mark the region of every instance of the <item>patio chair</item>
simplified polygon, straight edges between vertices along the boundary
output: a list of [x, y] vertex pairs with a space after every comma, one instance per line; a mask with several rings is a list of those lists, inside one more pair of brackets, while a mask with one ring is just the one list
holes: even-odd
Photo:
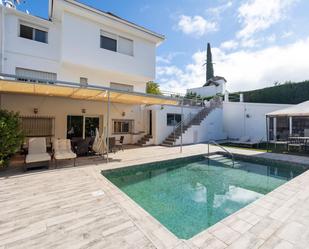
[[234, 140], [228, 141], [232, 144], [242, 144], [249, 141], [250, 139], [250, 137], [248, 136], [244, 136], [240, 137], [238, 140]]
[[116, 138], [114, 137], [109, 137], [109, 152], [111, 152], [115, 153], [116, 151]]
[[68, 139], [56, 139], [58, 140], [54, 140], [53, 147], [55, 163], [57, 168], [57, 161], [60, 160], [69, 160], [73, 159], [74, 161], [74, 165], [75, 167], [76, 159], [77, 155], [72, 151], [71, 146], [71, 141]]
[[124, 140], [124, 136], [120, 136], [120, 138], [121, 139], [117, 140], [116, 141], [115, 147], [121, 149], [123, 151], [124, 151], [123, 146]]
[[292, 137], [294, 138], [289, 138], [288, 143], [288, 150], [290, 153], [291, 148], [295, 148], [298, 149], [299, 153], [305, 145], [304, 141], [296, 137]]
[[46, 146], [46, 138], [42, 137], [37, 137], [39, 138], [30, 138], [28, 141], [28, 154], [27, 154], [25, 159], [24, 170], [26, 170], [30, 168], [46, 166], [48, 169], [51, 158], [51, 156], [47, 153]]
[[78, 155], [76, 156], [87, 156], [89, 155], [90, 147], [91, 147], [90, 143], [92, 138], [88, 137], [87, 138], [79, 140], [76, 144], [74, 148], [74, 152]]
[[263, 138], [251, 138], [247, 136], [243, 136], [245, 137], [241, 137], [239, 140], [230, 142], [233, 144], [235, 144], [245, 146], [251, 147], [251, 148], [255, 146], [255, 144], [258, 148], [259, 144], [263, 141]]

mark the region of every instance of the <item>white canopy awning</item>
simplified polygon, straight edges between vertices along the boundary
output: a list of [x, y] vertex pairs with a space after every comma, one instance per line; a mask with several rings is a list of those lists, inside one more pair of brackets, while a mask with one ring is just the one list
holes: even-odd
[[265, 114], [268, 116], [309, 116], [309, 101], [308, 101], [301, 103], [297, 105], [282, 109], [277, 111], [272, 112]]
[[[53, 81], [30, 79], [27, 81], [21, 81], [17, 79], [9, 79], [1, 77], [0, 80], [0, 94], [3, 93], [28, 94], [34, 95], [47, 96], [64, 97], [72, 99], [103, 101], [107, 102], [108, 98], [107, 91], [110, 95], [110, 102], [129, 104], [137, 104], [160, 105], [179, 105], [179, 99], [158, 95], [148, 94], [136, 92], [130, 92], [121, 90], [113, 89], [107, 87], [92, 85], [83, 86], [77, 83], [73, 83], [60, 81]], [[3, 76], [16, 77], [18, 76], [6, 75], [2, 74]], [[22, 77], [27, 79], [29, 77]]]

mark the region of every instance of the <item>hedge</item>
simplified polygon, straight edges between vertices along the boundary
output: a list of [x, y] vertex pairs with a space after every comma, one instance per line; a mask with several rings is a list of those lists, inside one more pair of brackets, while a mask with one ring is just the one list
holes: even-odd
[[305, 81], [297, 83], [293, 82], [287, 82], [283, 84], [252, 91], [243, 92], [244, 96], [244, 102], [263, 103], [289, 104], [297, 104], [309, 100], [309, 81]]

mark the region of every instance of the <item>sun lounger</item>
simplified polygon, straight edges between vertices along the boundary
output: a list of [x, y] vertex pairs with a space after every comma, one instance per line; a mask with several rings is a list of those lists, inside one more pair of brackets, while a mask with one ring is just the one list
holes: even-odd
[[74, 167], [75, 165], [75, 160], [77, 156], [72, 150], [71, 147], [71, 141], [68, 139], [55, 139], [53, 145], [54, 157], [57, 167], [57, 161], [60, 160], [66, 160], [73, 159], [74, 161]]
[[257, 146], [262, 142], [263, 138], [251, 138], [247, 136], [243, 136], [245, 137], [241, 137], [239, 140], [231, 141], [230, 142], [231, 144], [235, 144], [243, 146], [253, 147], [253, 146], [257, 145]]
[[47, 153], [46, 148], [46, 138], [42, 137], [38, 137], [40, 138], [30, 138], [28, 142], [28, 153], [25, 159], [25, 163], [24, 168], [25, 170], [36, 167], [45, 166], [48, 168], [49, 164], [50, 159], [51, 161], [51, 156]]

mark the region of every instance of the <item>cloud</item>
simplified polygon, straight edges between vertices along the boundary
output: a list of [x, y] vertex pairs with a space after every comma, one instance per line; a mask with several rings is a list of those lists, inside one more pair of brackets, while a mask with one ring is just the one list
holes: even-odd
[[176, 56], [184, 55], [186, 53], [182, 52], [171, 52], [166, 55], [160, 56], [158, 56], [156, 58], [156, 63], [159, 64], [170, 64], [172, 61]]
[[179, 18], [178, 25], [178, 29], [182, 31], [183, 33], [197, 36], [198, 37], [202, 36], [209, 32], [213, 32], [218, 30], [217, 23], [215, 22], [209, 21], [200, 16], [197, 15], [192, 17], [191, 16], [181, 15]]
[[[215, 75], [224, 76], [227, 80], [227, 89], [232, 92], [237, 91], [242, 91], [261, 88], [268, 86], [272, 86], [274, 82], [296, 81], [300, 81], [309, 79], [309, 72], [308, 68], [309, 62], [309, 57], [302, 55], [309, 54], [309, 37], [284, 46], [273, 46], [255, 51], [248, 51], [244, 50], [228, 53], [220, 48], [213, 48], [212, 51], [215, 63]], [[205, 51], [198, 51], [192, 57], [192, 62], [182, 69], [174, 66], [158, 67], [158, 80], [161, 84], [162, 88], [166, 90], [176, 89], [183, 92], [188, 88], [202, 86], [205, 81], [205, 70], [202, 66], [205, 59]]]
[[291, 37], [294, 33], [291, 31], [286, 31], [282, 34], [281, 38], [287, 38]]
[[239, 7], [238, 12], [238, 16], [239, 20], [242, 25], [242, 29], [237, 33], [237, 37], [240, 38], [247, 39], [257, 32], [262, 31], [267, 29], [274, 24], [277, 23], [285, 18], [287, 11], [291, 6], [294, 3], [299, 0], [249, 0], [244, 3]]
[[224, 49], [228, 50], [235, 49], [239, 46], [239, 43], [237, 41], [233, 40], [228, 40], [230, 41], [226, 41], [222, 43], [221, 43], [220, 47], [223, 49]]
[[214, 17], [214, 18], [219, 19], [221, 18], [221, 14], [231, 7], [232, 7], [233, 4], [232, 1], [229, 1], [224, 4], [220, 5], [216, 7], [210, 8], [206, 11]]

